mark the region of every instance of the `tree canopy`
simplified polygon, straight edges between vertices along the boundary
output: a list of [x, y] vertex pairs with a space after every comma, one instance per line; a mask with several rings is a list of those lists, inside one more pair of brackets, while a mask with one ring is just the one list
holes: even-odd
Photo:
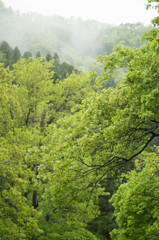
[[[75, 160], [82, 164], [80, 170], [84, 177], [89, 172], [98, 172], [98, 179], [104, 177], [107, 171], [112, 169], [133, 159], [141, 153], [150, 143], [155, 138], [159, 137], [158, 127], [159, 123], [158, 114], [158, 62], [158, 56], [154, 57], [154, 53], [152, 49], [152, 44], [149, 43], [143, 47], [138, 49], [133, 49], [117, 47], [111, 55], [103, 58], [104, 70], [101, 77], [97, 81], [105, 81], [112, 76], [114, 70], [117, 65], [127, 67], [127, 76], [119, 83], [115, 89], [104, 89], [100, 92], [98, 92], [89, 98], [83, 101], [80, 112], [78, 112], [69, 118], [63, 119], [54, 129], [58, 137], [54, 134], [55, 139], [53, 145], [57, 143], [57, 148], [60, 146], [58, 157], [64, 158], [73, 166]], [[65, 153], [66, 138], [71, 148], [71, 152]]]
[[[0, 238], [5, 239], [47, 240], [56, 239], [60, 240], [109, 239], [128, 239], [132, 240], [139, 239], [144, 240], [148, 239], [157, 240], [159, 232], [158, 215], [158, 165], [159, 147], [153, 145], [158, 145], [159, 129], [159, 75], [158, 71], [159, 65], [158, 28], [156, 27], [142, 37], [147, 42], [138, 48], [130, 48], [126, 46], [116, 46], [111, 54], [104, 56], [99, 56], [97, 63], [103, 66], [101, 74], [91, 73], [80, 73], [71, 65], [65, 62], [61, 63], [58, 54], [50, 55], [48, 59], [40, 57], [39, 52], [35, 58], [24, 54], [22, 59], [18, 48], [12, 49], [6, 41], [1, 44], [0, 55], [2, 62], [0, 66], [0, 206]], [[110, 84], [117, 75], [119, 69], [124, 69], [123, 79], [115, 86]], [[112, 223], [113, 219], [113, 209], [111, 203], [113, 204], [116, 221]], [[148, 8], [154, 2], [158, 5], [158, 1], [148, 1]], [[102, 229], [91, 229], [99, 224]], [[105, 227], [103, 222], [109, 224]], [[122, 170], [124, 174], [121, 179]], [[100, 210], [102, 211], [99, 219]]]
[[127, 179], [127, 183], [121, 185], [118, 190], [113, 196], [112, 201], [115, 208], [115, 212], [116, 220], [118, 225], [118, 229], [113, 230], [111, 234], [112, 239], [127, 240], [143, 239], [148, 239], [157, 240], [159, 232], [159, 204], [158, 200], [159, 176], [159, 162], [158, 147], [157, 151], [153, 153], [143, 153], [138, 161], [136, 161], [136, 169], [132, 171], [124, 177], [128, 178]]

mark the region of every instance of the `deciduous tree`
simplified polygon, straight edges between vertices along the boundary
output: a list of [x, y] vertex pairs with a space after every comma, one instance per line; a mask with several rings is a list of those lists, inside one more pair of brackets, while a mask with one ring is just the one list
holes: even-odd
[[115, 215], [118, 228], [112, 231], [111, 235], [113, 239], [123, 240], [148, 239], [157, 240], [159, 233], [159, 200], [158, 202], [159, 194], [158, 190], [159, 186], [159, 148], [157, 151], [153, 153], [143, 153], [138, 161], [136, 161], [136, 169], [125, 175], [127, 179], [127, 183], [121, 185], [118, 190], [116, 194], [112, 197], [112, 201], [115, 208]]

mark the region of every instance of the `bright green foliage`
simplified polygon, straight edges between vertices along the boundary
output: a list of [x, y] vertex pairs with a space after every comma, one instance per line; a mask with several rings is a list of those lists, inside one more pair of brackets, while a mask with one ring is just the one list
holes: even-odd
[[48, 104], [50, 98], [49, 94], [51, 93], [52, 89], [52, 84], [51, 80], [52, 72], [50, 72], [50, 69], [52, 65], [52, 63], [44, 62], [42, 58], [35, 58], [34, 60], [30, 59], [20, 59], [19, 62], [14, 65], [12, 73], [13, 79], [13, 80], [16, 84], [18, 86], [18, 90], [17, 95], [19, 99], [19, 103], [21, 108], [22, 113], [22, 117], [20, 119], [22, 125], [35, 124], [39, 123], [42, 127], [45, 123], [45, 119], [47, 116], [47, 102]]
[[50, 113], [50, 118], [49, 123], [54, 122], [56, 122], [58, 118], [59, 119], [67, 115], [70, 115], [71, 111], [71, 109], [76, 106], [75, 105], [83, 103], [82, 102], [82, 100], [92, 95], [97, 88], [96, 87], [91, 85], [91, 79], [92, 77], [88, 74], [79, 74], [77, 75], [74, 73], [62, 81], [56, 83], [52, 89], [49, 105]]
[[[159, 106], [159, 91], [158, 72], [159, 60], [153, 52], [151, 43], [149, 43], [140, 49], [132, 49], [117, 47], [112, 55], [103, 58], [104, 70], [101, 79], [105, 81], [114, 75], [113, 73], [117, 66], [127, 68], [127, 74], [123, 80], [117, 85], [116, 89], [105, 89], [100, 92], [93, 93], [92, 96], [84, 100], [78, 111], [72, 116], [66, 117], [58, 121], [49, 131], [52, 132], [52, 136], [48, 137], [49, 146], [47, 150], [49, 153], [45, 160], [46, 168], [41, 165], [40, 174], [42, 181], [48, 181], [48, 185], [45, 190], [43, 204], [47, 213], [53, 209], [55, 219], [69, 219], [69, 221], [83, 223], [84, 218], [86, 222], [94, 218], [98, 213], [98, 208], [94, 208], [94, 202], [98, 202], [99, 195], [103, 193], [100, 187], [99, 182], [107, 176], [107, 171], [113, 171], [114, 167], [119, 166], [134, 159], [146, 149], [153, 139], [159, 136], [158, 130], [159, 120], [158, 110]], [[46, 172], [46, 169], [50, 169], [53, 173]], [[88, 207], [86, 208], [88, 202]]]
[[153, 55], [150, 43], [140, 49], [132, 49], [117, 47], [112, 55], [105, 57], [103, 61], [104, 65], [102, 80], [109, 79], [113, 74], [113, 72], [117, 65], [127, 67], [127, 74], [123, 81], [118, 85], [116, 89], [112, 89], [104, 90], [83, 101], [83, 105], [80, 112], [67, 119], [63, 119], [55, 128], [54, 139], [52, 146], [56, 146], [57, 152], [57, 159], [63, 159], [64, 164], [72, 167], [76, 166], [76, 162], [82, 165], [78, 168], [77, 174], [86, 175], [91, 172], [94, 176], [91, 180], [93, 182], [105, 176], [106, 172], [114, 167], [127, 162], [131, 160], [141, 153], [155, 137], [159, 136], [158, 130], [159, 118], [158, 114], [159, 102], [159, 90], [158, 73], [159, 59]]
[[0, 67], [0, 136], [6, 136], [4, 135], [12, 129], [12, 128], [16, 126], [17, 121], [18, 117], [21, 113], [18, 100], [16, 94], [17, 94], [17, 90], [16, 86], [13, 86], [12, 83], [12, 78], [10, 73], [9, 70], [5, 69], [2, 67]]
[[72, 230], [74, 231], [70, 231], [69, 233], [69, 231], [63, 234], [62, 239], [65, 240], [97, 240], [97, 238], [90, 232], [83, 228], [76, 227], [78, 228], [74, 229]]
[[[0, 161], [0, 234], [2, 239], [26, 239], [46, 240], [55, 239], [74, 240], [95, 239], [97, 238], [85, 229], [88, 223], [99, 215], [99, 200], [102, 207], [120, 182], [115, 180], [114, 186], [108, 187], [110, 174], [116, 174], [115, 168], [133, 160], [143, 152], [159, 135], [159, 91], [158, 70], [159, 66], [158, 47], [158, 30], [152, 32], [147, 37], [150, 42], [139, 49], [116, 47], [111, 55], [99, 58], [99, 62], [103, 63], [103, 73], [98, 79], [98, 83], [103, 83], [97, 88], [93, 83], [96, 76], [87, 74], [71, 74], [73, 70], [72, 66], [66, 63], [60, 64], [58, 54], [54, 54], [54, 61], [46, 61], [42, 58], [28, 58], [28, 53], [14, 65], [12, 71], [0, 67], [0, 115], [0, 150], [1, 154]], [[144, 170], [140, 171], [140, 163], [138, 169], [131, 173], [127, 184], [120, 186], [119, 193], [124, 188], [131, 186], [127, 192], [123, 191], [124, 200], [120, 194], [119, 201], [126, 206], [127, 194], [135, 197], [132, 202], [128, 202], [128, 206], [135, 207], [124, 213], [122, 207], [117, 205], [122, 217], [118, 213], [119, 224], [124, 221], [125, 232], [121, 232], [123, 238], [125, 233], [132, 239], [143, 239], [144, 233], [153, 240], [157, 240], [156, 236], [151, 233], [158, 234], [158, 205], [157, 201], [158, 197], [158, 177], [154, 169], [146, 161]], [[117, 68], [126, 70], [125, 76], [115, 89], [104, 89], [108, 82], [117, 74]], [[150, 160], [155, 164], [154, 160], [158, 159], [158, 153], [153, 153], [142, 157]], [[109, 237], [108, 228], [98, 232], [102, 238]], [[54, 63], [61, 71], [54, 80], [53, 73]], [[108, 217], [102, 218], [101, 229], [104, 222], [108, 224]], [[133, 217], [127, 220], [125, 215], [131, 213]], [[143, 226], [144, 218], [148, 221]], [[111, 234], [118, 234], [117, 229]], [[67, 71], [68, 76], [63, 80]], [[145, 202], [141, 201], [145, 195]], [[149, 219], [149, 212], [153, 217]], [[147, 174], [148, 168], [152, 169]], [[139, 218], [134, 217], [137, 213]], [[114, 203], [118, 204], [115, 199]]]
[[46, 222], [47, 221], [40, 221], [40, 227], [43, 229], [44, 233], [39, 238], [39, 240], [78, 240], [97, 240], [97, 238], [90, 232], [82, 227], [78, 225], [72, 225], [65, 223], [60, 223], [62, 224], [57, 223], [56, 218], [55, 222], [51, 223], [50, 221]]
[[159, 232], [159, 176], [159, 148], [156, 153], [143, 153], [141, 156], [139, 161], [136, 161], [136, 169], [132, 171], [126, 175], [127, 183], [121, 185], [118, 190], [116, 194], [115, 193], [112, 199], [115, 210], [116, 221], [118, 225], [118, 229], [113, 230], [111, 234], [113, 240], [137, 240], [135, 239], [143, 240], [149, 239], [154, 240], [158, 240]]
[[37, 140], [37, 136], [33, 136], [28, 130], [14, 129], [13, 133], [11, 132], [6, 134], [5, 138], [1, 137], [0, 142], [0, 153], [1, 151], [0, 160], [0, 211], [0, 235], [2, 239], [32, 239], [32, 237], [38, 235], [40, 231], [37, 225], [37, 220], [40, 214], [35, 210], [27, 197], [27, 194], [30, 187], [30, 180], [35, 178], [34, 173], [31, 168], [28, 168], [28, 163], [24, 160], [28, 149], [32, 144], [36, 144]]
[[[77, 187], [75, 182], [70, 182], [67, 186], [67, 170], [64, 172], [58, 170], [58, 164], [52, 158], [52, 145], [49, 145], [49, 141], [52, 136], [52, 130], [50, 125], [46, 132], [46, 124], [52, 114], [54, 116], [53, 125], [60, 117], [72, 115], [71, 109], [81, 103], [82, 99], [88, 97], [94, 93], [94, 89], [90, 83], [92, 77], [85, 74], [77, 75], [73, 74], [68, 78], [62, 82], [53, 85], [52, 80], [53, 71], [51, 71], [53, 62], [46, 62], [42, 58], [26, 59], [21, 58], [13, 67], [12, 71], [2, 68], [0, 69], [1, 77], [1, 121], [1, 141], [0, 149], [2, 158], [0, 163], [1, 189], [0, 203], [2, 208], [1, 215], [1, 227], [0, 231], [2, 238], [11, 239], [16, 239], [20, 238], [29, 239], [38, 239], [41, 234], [39, 227], [44, 231], [44, 235], [48, 235], [48, 239], [60, 234], [63, 239], [72, 238], [82, 239], [87, 238], [93, 239], [93, 235], [82, 228], [71, 230], [74, 225], [84, 226], [98, 214], [98, 206], [96, 206], [98, 197], [102, 192], [100, 187], [95, 195], [90, 189], [84, 191], [77, 191]], [[62, 233], [55, 230], [50, 233], [51, 235], [45, 231], [45, 225], [49, 227], [56, 223], [62, 228], [63, 224], [71, 227]], [[78, 188], [82, 188], [87, 185], [80, 180]], [[45, 223], [41, 225], [42, 219], [38, 218], [41, 213]], [[73, 111], [80, 111], [78, 105]], [[57, 154], [58, 149], [54, 148], [55, 153]], [[74, 173], [69, 177], [74, 179]], [[44, 139], [45, 134], [49, 135]]]
[[91, 175], [84, 177], [79, 175], [78, 168], [80, 172], [80, 169], [82, 166], [72, 155], [74, 148], [70, 142], [68, 136], [64, 135], [63, 130], [59, 131], [54, 130], [50, 140], [48, 139], [49, 144], [46, 150], [49, 154], [45, 155], [45, 159], [44, 163], [40, 165], [39, 170], [39, 177], [41, 181], [47, 183], [45, 187], [45, 191], [43, 195], [43, 199], [41, 203], [41, 207], [48, 218], [52, 220], [49, 220], [60, 224], [66, 221], [69, 224], [73, 224], [77, 223], [82, 226], [94, 218], [99, 213], [97, 204], [98, 200], [98, 196], [102, 194], [102, 191], [98, 183], [96, 192], [92, 192], [92, 187], [88, 188], [87, 187], [88, 182], [91, 182]]
[[152, 43], [152, 48], [153, 54], [159, 56], [159, 28], [155, 29], [155, 31], [150, 31], [150, 36], [152, 36], [153, 34]]

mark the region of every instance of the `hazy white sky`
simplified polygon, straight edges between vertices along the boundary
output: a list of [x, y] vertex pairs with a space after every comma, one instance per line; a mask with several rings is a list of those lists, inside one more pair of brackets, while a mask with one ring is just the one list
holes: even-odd
[[145, 0], [2, 0], [7, 7], [11, 6], [14, 10], [19, 10], [22, 12], [27, 12], [29, 11], [41, 13], [45, 15], [52, 15], [54, 14], [66, 17], [67, 18], [72, 16], [79, 17], [83, 19], [94, 19], [99, 21], [117, 25], [123, 23], [131, 23], [142, 22], [149, 25], [151, 19], [155, 16], [157, 16], [157, 12], [152, 10], [146, 11], [145, 4], [148, 2]]

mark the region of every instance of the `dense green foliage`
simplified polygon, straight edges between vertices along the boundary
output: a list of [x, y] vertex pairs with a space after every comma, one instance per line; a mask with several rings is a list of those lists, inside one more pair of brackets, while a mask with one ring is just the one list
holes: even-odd
[[[73, 74], [61, 82], [54, 84], [52, 80], [53, 73], [52, 69], [53, 61], [44, 61], [43, 58], [27, 59], [23, 58], [13, 65], [13, 69], [1, 67], [0, 71], [1, 91], [0, 97], [1, 105], [0, 134], [1, 142], [0, 147], [1, 155], [0, 168], [1, 196], [0, 200], [1, 210], [1, 222], [0, 235], [2, 239], [16, 239], [20, 238], [27, 239], [39, 239], [40, 235], [42, 239], [55, 239], [55, 234], [58, 239], [67, 239], [67, 235], [72, 239], [89, 239], [93, 239], [93, 235], [82, 227], [98, 212], [97, 208], [93, 203], [87, 208], [87, 202], [89, 191], [85, 192], [74, 199], [74, 196], [67, 197], [68, 193], [66, 189], [62, 194], [57, 194], [55, 200], [54, 197], [58, 181], [55, 182], [55, 186], [50, 182], [50, 178], [56, 167], [50, 159], [51, 155], [47, 148], [48, 142], [45, 138], [47, 131], [48, 122], [54, 123], [61, 117], [71, 114], [71, 108], [80, 103], [82, 99], [88, 97], [96, 88], [91, 85], [91, 76], [84, 74], [77, 75]], [[70, 188], [74, 189], [74, 182]], [[48, 227], [50, 232], [45, 232]], [[81, 225], [81, 227], [77, 229], [77, 225]], [[52, 133], [47, 134], [51, 137]]]
[[118, 190], [116, 194], [113, 195], [112, 201], [115, 208], [115, 212], [116, 220], [118, 225], [118, 229], [116, 229], [111, 233], [112, 239], [124, 240], [147, 239], [157, 240], [159, 233], [159, 200], [158, 202], [159, 194], [159, 156], [158, 151], [151, 153], [144, 153], [136, 163], [136, 169], [129, 173], [126, 177], [128, 179], [127, 183], [121, 185]]
[[[47, 54], [46, 57], [43, 57], [43, 60], [48, 62], [52, 60], [52, 72], [53, 70], [54, 74], [52, 74], [52, 79], [54, 82], [54, 83], [60, 80], [62, 80], [71, 75], [73, 72], [77, 73], [81, 72], [78, 70], [72, 65], [66, 62], [60, 62], [60, 59], [57, 53], [55, 53], [52, 57], [51, 54]], [[11, 69], [13, 68], [13, 64], [17, 63], [17, 62], [21, 57], [27, 59], [32, 58], [32, 54], [30, 51], [26, 52], [21, 56], [21, 53], [18, 47], [15, 47], [13, 50], [11, 47], [6, 41], [2, 41], [2, 42], [0, 45], [0, 62], [4, 64], [3, 65], [4, 67], [8, 67]], [[39, 50], [36, 55], [36, 58], [40, 58], [41, 56], [41, 54]]]
[[[159, 148], [152, 145], [158, 144], [159, 130], [159, 72], [159, 49], [158, 45], [159, 33], [158, 28], [156, 27], [144, 35], [144, 39], [148, 42], [144, 45], [130, 48], [131, 43], [126, 41], [127, 37], [120, 39], [124, 46], [116, 46], [111, 54], [98, 58], [98, 62], [104, 67], [100, 76], [95, 73], [81, 73], [73, 66], [66, 62], [60, 63], [60, 59], [57, 53], [46, 52], [45, 56], [41, 57], [42, 53], [37, 49], [35, 58], [31, 56], [31, 48], [26, 50], [21, 59], [21, 53], [18, 47], [13, 48], [4, 40], [0, 45], [0, 153], [0, 239], [53, 240], [95, 240], [100, 239], [135, 240], [158, 239], [159, 232], [158, 177], [158, 168]], [[10, 9], [6, 9], [0, 0], [0, 10], [6, 16], [20, 18]], [[158, 10], [158, 1], [149, 0], [148, 8], [154, 1]], [[121, 73], [122, 80], [116, 79], [117, 71]], [[31, 19], [27, 15], [21, 17]], [[157, 17], [153, 22], [157, 25]], [[113, 86], [113, 81], [119, 84]], [[126, 28], [127, 25], [119, 26]], [[38, 23], [35, 18], [34, 23]]]
[[15, 47], [13, 50], [10, 46], [6, 41], [3, 41], [0, 45], [0, 53], [1, 55], [0, 62], [3, 62], [4, 66], [5, 67], [9, 66], [10, 67], [20, 59], [21, 55], [20, 50], [19, 51], [18, 47]]
[[[138, 49], [134, 49], [117, 47], [112, 55], [104, 57], [104, 71], [100, 80], [110, 78], [116, 65], [124, 66], [127, 65], [127, 74], [123, 81], [117, 85], [116, 89], [105, 89], [100, 92], [95, 93], [91, 98], [84, 100], [80, 111], [69, 118], [63, 119], [59, 126], [55, 131], [59, 131], [61, 138], [56, 139], [56, 143], [61, 147], [61, 154], [65, 154], [62, 148], [62, 142], [66, 141], [67, 135], [71, 136], [68, 140], [74, 147], [75, 154], [73, 154], [73, 158], [80, 159], [82, 155], [86, 160], [81, 170], [84, 172], [88, 170], [94, 172], [97, 168], [99, 174], [101, 171], [101, 177], [104, 176], [106, 170], [115, 166], [129, 161], [142, 152], [154, 138], [158, 136], [158, 102], [156, 99], [158, 96], [158, 56], [155, 57], [151, 48], [151, 44], [150, 44]], [[71, 158], [70, 162], [74, 163]]]

